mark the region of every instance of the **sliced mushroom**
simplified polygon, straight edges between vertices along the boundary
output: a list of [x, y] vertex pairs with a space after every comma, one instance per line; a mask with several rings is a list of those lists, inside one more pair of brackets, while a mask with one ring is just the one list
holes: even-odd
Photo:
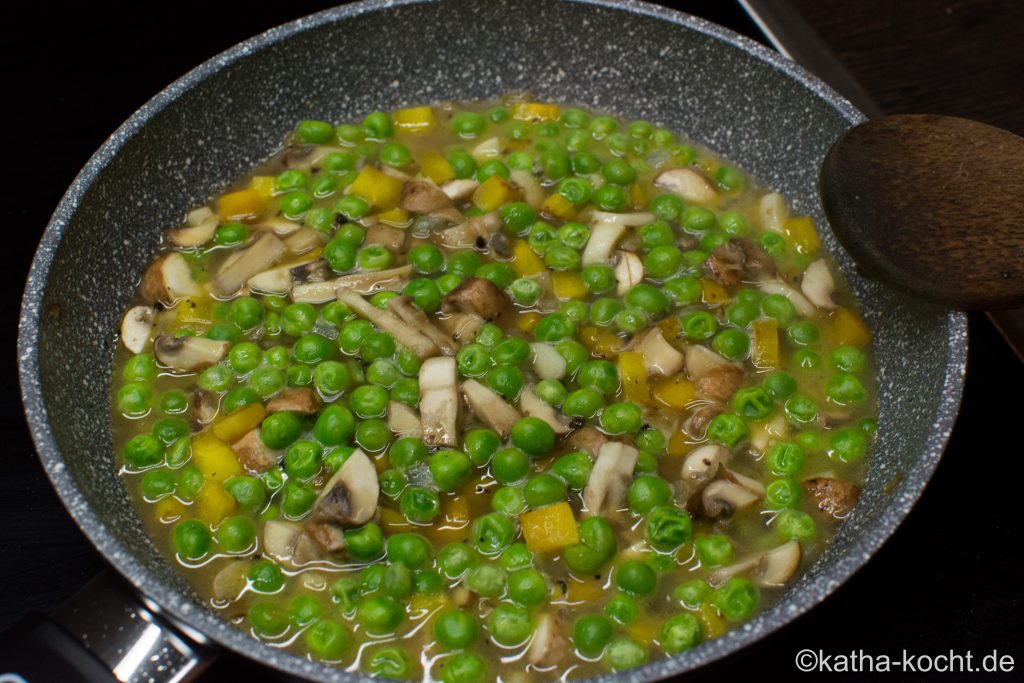
[[397, 401], [390, 401], [388, 405], [387, 421], [390, 431], [400, 437], [421, 437], [423, 432], [419, 416], [412, 408], [405, 404]]
[[698, 378], [695, 383], [695, 394], [697, 398], [726, 403], [742, 385], [744, 377], [743, 370], [731, 364], [716, 365]]
[[644, 334], [638, 345], [638, 350], [642, 355], [647, 374], [666, 377], [674, 375], [684, 368], [685, 362], [685, 356], [666, 341], [660, 328], [654, 327]]
[[230, 346], [230, 342], [202, 337], [191, 336], [175, 337], [166, 333], [158, 336], [154, 342], [154, 351], [157, 358], [161, 363], [169, 367], [182, 372], [196, 372], [219, 362], [224, 356]]
[[710, 278], [726, 287], [732, 287], [739, 283], [744, 275], [745, 259], [743, 250], [739, 246], [729, 243], [716, 246], [705, 260], [704, 268]]
[[341, 289], [337, 292], [337, 299], [345, 305], [355, 314], [370, 321], [393, 336], [396, 341], [422, 360], [436, 355], [439, 351], [437, 346], [428, 338], [411, 327], [392, 312], [380, 309], [366, 301], [362, 296], [351, 290]]
[[583, 491], [583, 498], [588, 514], [599, 515], [605, 512], [613, 512], [621, 508], [625, 501], [627, 491], [639, 453], [636, 448], [619, 442], [609, 441], [600, 448], [596, 461]]
[[496, 321], [509, 312], [511, 301], [507, 293], [490, 281], [483, 278], [470, 277], [466, 279], [454, 289], [445, 296], [444, 303], [446, 310], [451, 310], [474, 314], [489, 322]]
[[445, 195], [452, 201], [466, 201], [476, 190], [480, 184], [478, 181], [470, 179], [456, 179], [444, 183], [440, 188]]
[[535, 342], [530, 344], [533, 354], [533, 369], [539, 379], [561, 379], [565, 376], [567, 369], [565, 358], [559, 353], [553, 345], [542, 342]]
[[438, 320], [439, 326], [450, 335], [457, 344], [467, 343], [474, 338], [477, 332], [486, 322], [482, 317], [472, 313], [457, 313], [448, 314]]
[[714, 417], [726, 411], [725, 406], [720, 403], [711, 403], [696, 408], [684, 421], [682, 427], [683, 431], [693, 438], [699, 440], [705, 438], [707, 426]]
[[287, 237], [283, 240], [285, 245], [290, 253], [296, 255], [301, 255], [323, 246], [328, 241], [328, 237], [322, 232], [311, 227], [303, 227], [303, 228]]
[[684, 461], [681, 473], [681, 479], [688, 487], [691, 493], [700, 489], [717, 475], [719, 467], [729, 461], [732, 456], [731, 451], [723, 446], [716, 444], [704, 444], [688, 454]]
[[791, 540], [771, 550], [753, 555], [732, 565], [714, 570], [708, 576], [709, 583], [713, 586], [721, 585], [730, 578], [747, 572], [758, 585], [766, 587], [782, 586], [794, 576], [799, 568], [801, 560], [801, 551], [799, 541]]
[[817, 506], [822, 511], [838, 519], [845, 518], [853, 509], [858, 499], [860, 491], [859, 487], [847, 481], [829, 477], [816, 477], [803, 482], [802, 487], [806, 494]]
[[591, 457], [596, 457], [602, 447], [608, 442], [608, 438], [604, 434], [592, 427], [583, 427], [573, 432], [569, 437], [569, 441], [573, 448], [588, 453]]
[[214, 597], [219, 600], [233, 601], [239, 597], [248, 586], [247, 575], [252, 566], [252, 562], [245, 559], [233, 559], [224, 567], [215, 574], [212, 583]]
[[783, 224], [788, 219], [789, 211], [784, 199], [780, 194], [773, 192], [763, 196], [758, 205], [758, 215], [762, 229], [782, 234], [784, 230]]
[[214, 420], [219, 410], [220, 396], [218, 393], [202, 389], [198, 389], [194, 392], [192, 404], [195, 416], [200, 425], [204, 425], [208, 424]]
[[430, 180], [417, 178], [407, 182], [403, 188], [399, 203], [399, 207], [404, 210], [416, 213], [425, 214], [440, 210], [451, 206], [452, 200], [443, 190]]
[[599, 223], [608, 222], [627, 227], [639, 227], [653, 222], [656, 218], [653, 213], [647, 212], [615, 213], [596, 210], [591, 213], [590, 219], [594, 223]]
[[474, 147], [470, 153], [473, 158], [478, 162], [499, 158], [501, 155], [501, 143], [499, 137], [492, 137], [482, 141]]
[[430, 220], [428, 224], [430, 232], [438, 232], [452, 226], [462, 224], [466, 220], [462, 212], [453, 206], [448, 207], [438, 210], [432, 212], [427, 216]]
[[759, 285], [759, 289], [766, 294], [779, 294], [786, 297], [793, 305], [796, 310], [801, 316], [810, 317], [816, 313], [815, 307], [799, 292], [791, 286], [779, 279], [775, 279], [762, 282]]
[[128, 310], [122, 320], [120, 330], [121, 341], [128, 350], [135, 354], [140, 354], [149, 342], [156, 315], [155, 308], [148, 306], [135, 306]]
[[319, 548], [303, 531], [302, 527], [296, 523], [277, 520], [268, 520], [264, 525], [263, 531], [262, 546], [263, 553], [285, 566], [292, 568], [304, 565], [320, 559]]
[[540, 399], [534, 392], [532, 386], [523, 388], [520, 398], [519, 407], [523, 415], [539, 418], [551, 426], [557, 436], [570, 432], [570, 420], [560, 413], [553, 407]]
[[716, 517], [722, 515], [730, 515], [753, 504], [764, 496], [764, 488], [758, 481], [735, 472], [720, 464], [717, 474], [718, 478], [707, 485], [701, 493], [701, 501], [704, 514], [709, 517]]
[[205, 222], [211, 218], [215, 218], [215, 214], [213, 210], [207, 206], [201, 206], [187, 213], [186, 218], [186, 225], [191, 226], [197, 226]]
[[313, 414], [319, 410], [319, 403], [316, 392], [309, 388], [303, 387], [291, 387], [280, 392], [266, 404], [267, 413], [287, 411], [305, 415]]
[[310, 519], [315, 522], [322, 522], [343, 527], [357, 527], [369, 522], [377, 511], [379, 496], [379, 485], [376, 468], [368, 456], [360, 449], [356, 449], [345, 461], [339, 469], [326, 483], [314, 506]]
[[330, 278], [332, 273], [326, 259], [317, 259], [297, 264], [293, 263], [264, 271], [248, 279], [247, 284], [250, 290], [261, 293], [282, 295], [286, 294], [296, 285], [315, 282], [325, 282]]
[[249, 472], [260, 473], [268, 471], [279, 464], [280, 454], [263, 443], [259, 429], [251, 430], [230, 445], [239, 463]]
[[762, 247], [752, 240], [744, 238], [731, 238], [730, 243], [742, 249], [745, 265], [745, 271], [750, 278], [755, 281], [775, 278], [777, 273], [775, 262]]
[[382, 245], [390, 251], [394, 253], [401, 252], [409, 232], [400, 228], [381, 223], [376, 223], [367, 230], [365, 244]]
[[282, 241], [272, 233], [263, 233], [254, 243], [239, 254], [238, 258], [221, 269], [213, 281], [212, 286], [215, 293], [222, 296], [228, 296], [237, 292], [249, 278], [269, 268], [283, 258], [287, 251], [286, 247]]
[[369, 294], [381, 291], [400, 291], [406, 283], [412, 271], [412, 266], [408, 264], [393, 269], [356, 273], [325, 281], [293, 286], [291, 297], [296, 303], [324, 303], [334, 299], [338, 290], [349, 290], [362, 294]]
[[491, 236], [499, 230], [502, 224], [501, 220], [497, 213], [491, 212], [480, 216], [471, 217], [461, 224], [444, 230], [439, 234], [443, 246], [461, 248], [485, 248]]
[[525, 201], [535, 209], [539, 210], [543, 205], [546, 198], [544, 190], [536, 176], [528, 170], [520, 169], [511, 172], [509, 178], [514, 187], [521, 193]]
[[684, 351], [686, 370], [690, 379], [694, 380], [698, 380], [714, 368], [725, 365], [731, 365], [728, 360], [704, 346], [697, 344], [692, 344], [684, 346]]
[[269, 232], [281, 237], [293, 235], [302, 229], [302, 224], [282, 217], [273, 217], [262, 220], [254, 226], [254, 229], [263, 232]]
[[304, 526], [305, 533], [325, 551], [331, 553], [339, 552], [345, 548], [346, 544], [343, 529], [335, 525], [322, 522], [315, 522], [309, 521]]
[[392, 298], [388, 303], [389, 309], [419, 333], [426, 337], [432, 342], [446, 355], [455, 355], [459, 347], [452, 337], [435, 326], [424, 312], [414, 307], [411, 301], [407, 297], [401, 296]]
[[178, 299], [199, 295], [203, 292], [193, 278], [188, 262], [182, 254], [177, 252], [172, 252], [159, 257], [148, 267], [143, 276], [141, 286], [141, 295], [147, 303], [159, 302], [168, 307], [173, 306]]
[[564, 659], [569, 649], [564, 627], [556, 613], [548, 613], [540, 618], [528, 651], [528, 661], [539, 670], [545, 670], [554, 667]]
[[606, 264], [610, 262], [612, 253], [627, 230], [627, 226], [622, 223], [605, 220], [593, 222], [591, 229], [591, 236], [584, 249], [581, 259], [583, 266], [599, 263]]
[[717, 197], [717, 193], [711, 183], [702, 173], [690, 168], [674, 168], [660, 172], [653, 180], [654, 186], [668, 191], [689, 202], [701, 204], [707, 204], [713, 202]]
[[184, 248], [193, 248], [201, 246], [213, 239], [219, 222], [216, 216], [212, 216], [197, 224], [193, 224], [183, 227], [166, 230], [165, 235], [166, 239], [173, 245]]
[[832, 298], [835, 288], [835, 282], [827, 264], [824, 259], [818, 259], [810, 264], [805, 271], [801, 283], [801, 291], [812, 303], [820, 308], [829, 309], [835, 309], [836, 305]]
[[643, 281], [645, 273], [643, 262], [635, 252], [619, 250], [613, 258], [614, 272], [617, 284], [617, 292], [618, 296], [624, 296], [629, 289]]
[[497, 394], [475, 380], [469, 379], [462, 383], [462, 391], [475, 415], [497, 433], [503, 439], [507, 438], [512, 428], [522, 417], [518, 410]]
[[424, 360], [419, 372], [420, 403], [419, 408], [424, 441], [431, 446], [456, 446], [458, 442], [459, 399], [457, 381], [457, 365], [454, 357], [435, 357]]
[[781, 413], [776, 415], [771, 419], [764, 423], [751, 429], [750, 440], [750, 446], [757, 451], [762, 453], [766, 451], [769, 446], [785, 437], [787, 430], [787, 422], [785, 416]]

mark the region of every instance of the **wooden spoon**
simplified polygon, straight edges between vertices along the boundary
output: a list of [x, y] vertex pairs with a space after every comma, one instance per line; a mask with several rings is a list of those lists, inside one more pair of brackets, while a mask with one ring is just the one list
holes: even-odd
[[850, 129], [831, 146], [820, 171], [819, 188], [825, 212], [838, 239], [867, 274], [902, 291], [955, 308], [970, 309], [1008, 308], [1024, 304], [1024, 139], [1006, 131], [970, 120], [935, 115], [903, 115], [878, 118]]

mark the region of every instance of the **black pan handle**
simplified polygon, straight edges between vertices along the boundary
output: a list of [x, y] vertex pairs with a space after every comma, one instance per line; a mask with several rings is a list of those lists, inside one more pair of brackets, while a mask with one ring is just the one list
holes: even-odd
[[203, 641], [202, 635], [177, 626], [138, 596], [131, 587], [111, 571], [104, 571], [50, 616], [30, 615], [0, 636], [0, 683], [109, 683], [142, 681], [186, 683], [196, 677], [216, 656], [218, 649]]

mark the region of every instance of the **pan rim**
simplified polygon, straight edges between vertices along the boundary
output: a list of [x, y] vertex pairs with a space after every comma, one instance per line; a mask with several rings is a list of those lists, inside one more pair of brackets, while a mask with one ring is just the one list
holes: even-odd
[[[22, 400], [33, 441], [47, 476], [72, 518], [100, 554], [146, 598], [171, 618], [182, 622], [230, 650], [292, 675], [321, 680], [354, 681], [366, 678], [264, 645], [187, 598], [151, 574], [100, 520], [68, 471], [50, 428], [39, 375], [39, 327], [46, 284], [54, 256], [78, 203], [105, 167], [150, 120], [185, 93], [232, 64], [306, 30], [360, 15], [424, 3], [432, 0], [365, 0], [303, 17], [250, 38], [205, 61], [155, 95], [120, 125], [89, 159], [61, 199], [42, 236], [27, 279], [19, 320], [18, 359]], [[932, 429], [919, 456], [878, 515], [877, 522], [862, 533], [830, 571], [809, 582], [797, 599], [778, 603], [743, 626], [681, 655], [659, 659], [635, 669], [591, 678], [591, 682], [652, 681], [688, 671], [724, 658], [791, 622], [831, 594], [865, 564], [898, 527], [922, 493], [942, 455], [959, 408], [966, 368], [967, 318], [963, 312], [950, 311], [945, 319], [950, 338], [947, 348], [945, 375]], [[715, 38], [765, 63], [812, 91], [853, 125], [867, 118], [826, 84], [787, 58], [752, 40], [706, 20], [671, 9], [633, 0], [563, 0], [657, 19]]]

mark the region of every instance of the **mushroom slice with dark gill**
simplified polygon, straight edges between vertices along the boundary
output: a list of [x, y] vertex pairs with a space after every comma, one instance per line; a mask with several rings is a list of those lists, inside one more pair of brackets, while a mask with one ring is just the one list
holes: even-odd
[[469, 277], [446, 295], [444, 302], [446, 310], [450, 310], [474, 314], [489, 322], [495, 322], [510, 310], [511, 301], [508, 295], [489, 280], [483, 278]]
[[182, 253], [171, 252], [156, 259], [146, 270], [143, 276], [141, 286], [141, 294], [146, 303], [154, 303], [158, 302], [168, 307], [173, 306], [178, 299], [200, 295], [203, 291], [193, 278], [188, 262]]
[[369, 294], [381, 291], [400, 291], [408, 280], [412, 270], [412, 265], [406, 265], [386, 270], [356, 273], [321, 282], [312, 282], [296, 285], [292, 288], [291, 297], [294, 302], [318, 304], [327, 302], [335, 298], [338, 291], [349, 290], [362, 294]]
[[699, 344], [687, 344], [683, 350], [687, 374], [691, 380], [698, 380], [714, 368], [723, 365], [731, 365], [730, 361], [708, 348]]
[[806, 480], [801, 484], [806, 495], [816, 504], [819, 509], [837, 519], [842, 519], [849, 515], [859, 498], [860, 488], [851, 482], [830, 477], [821, 476]]
[[379, 498], [379, 486], [377, 473], [372, 461], [361, 449], [356, 449], [345, 461], [339, 469], [326, 483], [313, 508], [311, 516], [312, 521], [343, 527], [357, 527], [369, 522], [377, 511]]
[[682, 429], [686, 434], [695, 439], [701, 440], [705, 437], [707, 426], [714, 417], [726, 411], [725, 405], [716, 402], [702, 405], [693, 409], [692, 413], [683, 421]]
[[391, 299], [388, 303], [388, 309], [432, 342], [446, 355], [455, 355], [459, 347], [452, 337], [434, 325], [424, 312], [414, 307], [411, 300], [403, 295]]
[[212, 284], [212, 288], [217, 295], [228, 296], [238, 292], [250, 277], [266, 270], [282, 259], [287, 252], [285, 244], [274, 234], [268, 232], [262, 234], [254, 243], [239, 253], [238, 257], [228, 263], [219, 271]]
[[121, 341], [128, 350], [135, 354], [141, 354], [149, 342], [153, 326], [155, 321], [156, 311], [152, 306], [135, 306], [128, 310], [122, 320], [120, 328]]
[[326, 260], [322, 259], [317, 259], [297, 264], [291, 264], [275, 267], [257, 274], [249, 278], [246, 283], [252, 291], [266, 294], [281, 295], [289, 293], [294, 285], [315, 282], [324, 282], [331, 277], [332, 272]]
[[608, 438], [603, 433], [592, 427], [582, 427], [572, 433], [568, 438], [569, 443], [573, 448], [587, 453], [592, 457], [596, 457], [602, 446], [608, 442]]
[[398, 207], [403, 210], [423, 214], [434, 212], [451, 206], [452, 200], [444, 191], [430, 180], [417, 178], [407, 182], [403, 188]]
[[744, 273], [745, 261], [744, 251], [738, 246], [730, 243], [726, 243], [715, 247], [708, 256], [704, 263], [704, 269], [710, 278], [727, 287], [735, 286], [741, 281]]
[[728, 516], [751, 505], [764, 496], [764, 488], [762, 484], [753, 478], [745, 476], [728, 469], [725, 465], [720, 465], [716, 479], [708, 484], [701, 492], [700, 499], [704, 516], [710, 517]]
[[459, 248], [482, 248], [486, 246], [491, 236], [500, 229], [502, 222], [497, 213], [492, 212], [479, 216], [473, 216], [461, 224], [444, 230], [439, 234], [443, 246]]
[[813, 317], [816, 312], [815, 306], [801, 293], [785, 282], [780, 279], [774, 279], [762, 282], [758, 285], [760, 290], [766, 294], [778, 294], [787, 298], [793, 305], [799, 314], [805, 317]]
[[369, 303], [359, 294], [350, 290], [339, 289], [337, 293], [337, 299], [348, 307], [354, 314], [371, 322], [394, 337], [396, 341], [422, 360], [432, 357], [439, 353], [438, 347], [428, 338], [390, 311], [381, 309]]
[[643, 334], [636, 344], [638, 350], [642, 355], [644, 364], [648, 375], [669, 377], [681, 371], [685, 364], [685, 356], [666, 341], [660, 328], [653, 327]]
[[503, 439], [507, 438], [512, 428], [522, 417], [519, 411], [500, 396], [476, 380], [470, 379], [462, 382], [462, 391], [466, 398], [469, 406], [477, 417], [495, 431]]
[[408, 236], [408, 231], [383, 223], [379, 222], [369, 227], [366, 234], [365, 243], [369, 245], [381, 245], [387, 248], [391, 252], [401, 252]]
[[443, 184], [440, 189], [450, 201], [466, 201], [476, 190], [480, 184], [478, 181], [470, 179], [454, 179]]
[[306, 534], [324, 550], [330, 553], [335, 553], [343, 550], [346, 546], [343, 529], [335, 525], [322, 522], [317, 522], [309, 521], [303, 527]]
[[263, 525], [262, 552], [286, 567], [293, 568], [300, 567], [311, 562], [321, 559], [320, 549], [297, 523], [277, 520], [269, 520]]
[[618, 510], [625, 502], [627, 489], [633, 473], [639, 453], [636, 448], [619, 442], [610, 441], [601, 446], [596, 461], [583, 491], [583, 499], [589, 515], [597, 515]]
[[624, 296], [629, 289], [643, 281], [645, 275], [645, 271], [642, 260], [634, 252], [621, 250], [616, 252], [613, 258], [614, 273], [617, 284], [617, 295]]
[[835, 290], [835, 281], [824, 259], [818, 259], [806, 267], [801, 283], [801, 292], [817, 307], [829, 310], [837, 307], [832, 297]]
[[731, 565], [714, 570], [709, 574], [708, 581], [714, 586], [720, 585], [732, 577], [746, 573], [759, 585], [765, 587], [779, 587], [788, 582], [798, 571], [801, 561], [801, 549], [798, 541], [791, 540], [771, 550], [756, 554]]
[[275, 395], [266, 405], [268, 413], [287, 411], [305, 415], [313, 414], [319, 410], [319, 401], [315, 391], [306, 387], [293, 387], [284, 390]]
[[660, 172], [653, 180], [654, 186], [668, 191], [691, 203], [708, 204], [714, 201], [719, 196], [709, 180], [701, 172], [688, 168], [674, 168]]
[[457, 381], [457, 365], [454, 357], [440, 356], [425, 360], [421, 366], [419, 373], [420, 405], [420, 418], [424, 442], [433, 446], [456, 446], [458, 442], [459, 399]]
[[777, 272], [774, 261], [761, 246], [752, 240], [745, 238], [731, 238], [730, 243], [740, 248], [743, 252], [746, 275], [754, 281], [776, 278]]
[[170, 229], [164, 233], [167, 241], [178, 247], [185, 248], [193, 248], [201, 246], [213, 239], [219, 223], [218, 218], [212, 214], [196, 224], [190, 224], [183, 227]]
[[259, 429], [252, 429], [235, 442], [231, 446], [239, 463], [248, 471], [259, 474], [268, 471], [277, 465], [281, 455], [264, 444], [260, 435]]
[[227, 352], [231, 342], [201, 337], [191, 336], [175, 337], [166, 333], [158, 336], [154, 342], [154, 351], [157, 358], [161, 363], [178, 371], [185, 372], [195, 372], [215, 364], [221, 360]]
[[553, 429], [556, 435], [564, 435], [570, 431], [570, 420], [551, 405], [541, 400], [534, 392], [533, 386], [528, 386], [523, 389], [520, 396], [519, 407], [523, 415], [535, 417], [544, 421]]
[[219, 393], [202, 389], [197, 389], [193, 395], [193, 408], [195, 417], [199, 424], [204, 425], [208, 424], [214, 420], [219, 410], [220, 398]]
[[684, 460], [681, 472], [681, 479], [687, 486], [689, 491], [693, 492], [699, 490], [716, 476], [720, 466], [728, 462], [732, 456], [731, 451], [720, 444], [705, 444], [690, 452]]
[[731, 364], [727, 363], [713, 367], [698, 378], [695, 383], [695, 396], [700, 399], [726, 403], [742, 385], [744, 374], [741, 369]]

